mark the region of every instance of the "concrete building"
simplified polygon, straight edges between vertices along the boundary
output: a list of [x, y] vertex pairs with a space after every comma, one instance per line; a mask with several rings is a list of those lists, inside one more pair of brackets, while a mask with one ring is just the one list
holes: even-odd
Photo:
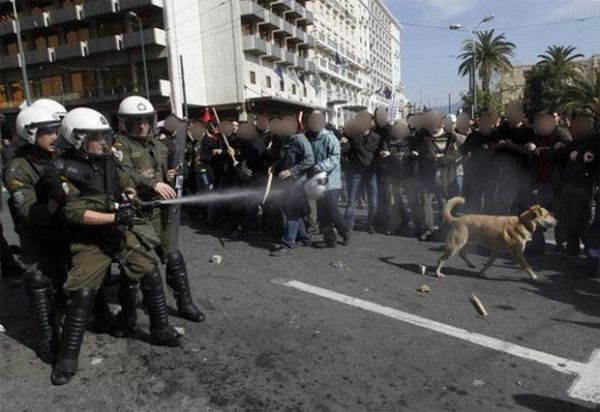
[[[132, 94], [145, 95], [142, 53], [142, 35], [146, 56], [150, 99], [163, 114], [173, 111], [181, 115], [184, 99], [194, 117], [206, 106], [214, 106], [227, 117], [235, 117], [242, 112], [291, 112], [320, 108], [328, 113], [330, 121], [339, 125], [355, 111], [393, 103], [401, 92], [400, 53], [400, 26], [381, 0], [317, 0], [313, 2], [305, 0], [86, 0], [18, 1], [18, 12], [25, 52], [25, 63], [17, 51], [15, 20], [11, 19], [12, 5], [9, 0], [0, 0], [0, 112], [13, 119], [24, 99], [21, 68], [26, 62], [33, 98], [50, 97], [62, 102], [69, 108], [85, 104], [113, 116], [121, 99]], [[141, 20], [143, 31], [139, 31], [138, 16]]]
[[[505, 104], [512, 100], [522, 99], [526, 83], [525, 78], [526, 73], [534, 66], [532, 65], [517, 65], [510, 71], [502, 74], [497, 87], [500, 97], [502, 103]], [[596, 70], [600, 69], [600, 54], [595, 54], [586, 59], [579, 60], [582, 70], [585, 75], [591, 75]]]

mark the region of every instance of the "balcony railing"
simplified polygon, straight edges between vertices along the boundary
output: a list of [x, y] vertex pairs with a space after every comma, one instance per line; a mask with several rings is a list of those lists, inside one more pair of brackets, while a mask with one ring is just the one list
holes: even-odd
[[267, 55], [269, 51], [267, 42], [260, 38], [255, 36], [243, 36], [243, 48], [244, 52], [248, 52], [254, 54], [258, 56], [262, 56]]
[[84, 4], [84, 9], [85, 17], [88, 18], [97, 16], [101, 15], [117, 13], [119, 10], [119, 5], [118, 0], [96, 0], [92, 1], [86, 1]]
[[50, 19], [52, 24], [58, 24], [67, 22], [72, 21], [82, 20], [84, 18], [83, 7], [82, 5], [75, 5], [75, 6], [56, 9], [50, 11]]
[[162, 0], [119, 0], [119, 6], [120, 10], [128, 10], [133, 9], [150, 6], [154, 6], [159, 8], [163, 8]]
[[18, 68], [22, 66], [21, 59], [19, 54], [13, 54], [15, 55], [5, 56], [0, 56], [0, 70], [15, 68]]
[[257, 23], [264, 22], [267, 14], [267, 10], [260, 5], [253, 1], [246, 0], [242, 0], [240, 3], [240, 11], [242, 22], [247, 23]]
[[45, 48], [47, 49], [39, 50], [29, 51], [25, 53], [25, 57], [27, 65], [31, 65], [43, 63], [49, 63], [53, 61], [54, 53], [54, 48]]
[[59, 60], [63, 59], [83, 57], [87, 55], [88, 51], [88, 41], [80, 42], [70, 45], [63, 45], [55, 48], [55, 60]]
[[[166, 47], [166, 33], [164, 30], [157, 28], [153, 28], [149, 29], [143, 30], [143, 36], [145, 45], [157, 45], [161, 46]], [[141, 46], [141, 40], [139, 31], [132, 31], [134, 32], [125, 33], [123, 36], [123, 43], [125, 48], [137, 47]]]
[[7, 20], [0, 23], [0, 36], [6, 35], [8, 34], [12, 34], [16, 33], [16, 22], [13, 20]]
[[88, 50], [90, 54], [99, 53], [118, 51], [123, 49], [123, 35], [114, 35], [112, 36], [104, 37], [88, 40]]
[[33, 29], [38, 28], [48, 27], [51, 23], [50, 22], [50, 14], [51, 13], [47, 12], [40, 13], [20, 18], [20, 22], [21, 30], [25, 31]]

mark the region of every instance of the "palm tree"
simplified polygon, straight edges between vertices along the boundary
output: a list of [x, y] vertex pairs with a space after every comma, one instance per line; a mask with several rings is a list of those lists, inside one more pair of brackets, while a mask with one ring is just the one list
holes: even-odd
[[[494, 29], [487, 31], [479, 31], [475, 32], [477, 39], [475, 43], [476, 64], [478, 73], [481, 80], [481, 87], [484, 92], [489, 93], [491, 79], [494, 74], [512, 69], [512, 65], [509, 58], [514, 55], [515, 44], [506, 40], [504, 33], [496, 36]], [[458, 56], [458, 59], [462, 61], [459, 67], [458, 71], [460, 75], [466, 76], [471, 73], [473, 65], [473, 52], [471, 40], [466, 40], [463, 47], [463, 53]]]
[[540, 65], [549, 65], [554, 67], [555, 71], [566, 81], [573, 79], [579, 74], [580, 74], [581, 64], [575, 60], [585, 57], [580, 53], [575, 53], [576, 47], [572, 46], [558, 46], [554, 45], [547, 48], [544, 54], [537, 55], [540, 60], [537, 64]]
[[568, 110], [579, 109], [589, 109], [596, 113], [596, 115], [600, 115], [600, 69], [597, 69], [588, 76], [580, 75], [573, 79], [572, 84], [565, 89], [563, 99], [564, 108]]

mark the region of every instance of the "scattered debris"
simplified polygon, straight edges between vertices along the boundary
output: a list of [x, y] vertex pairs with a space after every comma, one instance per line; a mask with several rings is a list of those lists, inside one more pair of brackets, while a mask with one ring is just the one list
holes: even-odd
[[476, 386], [482, 386], [486, 383], [484, 381], [479, 379], [475, 379], [473, 382], [473, 385]]
[[517, 386], [522, 386], [522, 385], [521, 381], [517, 381]]
[[428, 285], [424, 284], [417, 289], [417, 290], [422, 293], [427, 293], [431, 291], [431, 289]]
[[5, 327], [1, 324], [0, 325], [0, 333], [5, 333], [6, 331]]
[[482, 316], [487, 316], [488, 314], [485, 308], [482, 303], [477, 296], [473, 294], [470, 298], [471, 301], [478, 311]]
[[186, 335], [185, 334], [185, 329], [182, 327], [174, 327], [175, 330], [182, 336]]
[[112, 316], [117, 316], [122, 310], [122, 309], [121, 305], [118, 304], [108, 303], [109, 312], [110, 312]]
[[427, 266], [425, 265], [419, 264], [419, 272], [421, 275], [425, 275], [427, 272]]
[[333, 261], [335, 262], [330, 262], [329, 265], [335, 268], [343, 268], [343, 262], [339, 261]]
[[103, 360], [103, 358], [101, 357], [94, 357], [91, 361], [91, 365], [96, 365], [100, 364]]
[[211, 263], [216, 264], [221, 264], [222, 260], [222, 256], [220, 255], [215, 255], [211, 257]]

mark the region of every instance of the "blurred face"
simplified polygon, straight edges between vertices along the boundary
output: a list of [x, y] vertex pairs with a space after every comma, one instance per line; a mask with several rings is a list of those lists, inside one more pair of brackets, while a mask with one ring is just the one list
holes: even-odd
[[492, 133], [494, 127], [494, 123], [493, 119], [489, 116], [485, 116], [480, 119], [479, 126], [479, 132], [484, 135], [488, 135]]
[[436, 131], [441, 127], [442, 127], [442, 119], [440, 114], [434, 111], [433, 111], [426, 113], [424, 117], [424, 125], [427, 130], [431, 133], [435, 132]]
[[450, 131], [451, 132], [455, 130], [455, 124], [453, 120], [451, 118], [447, 117], [443, 119], [443, 126], [446, 131]]
[[574, 138], [584, 138], [589, 136], [592, 134], [593, 130], [594, 123], [592, 118], [584, 116], [578, 116], [572, 121], [571, 128], [571, 133]]
[[237, 132], [239, 128], [239, 123], [237, 121], [233, 121], [235, 122], [232, 122], [233, 129], [233, 133], [237, 133]]
[[233, 125], [231, 122], [227, 121], [223, 121], [218, 125], [217, 129], [218, 131], [226, 136], [230, 136], [233, 132]]
[[456, 125], [456, 130], [460, 133], [465, 134], [469, 131], [471, 124], [469, 115], [465, 113], [462, 113], [458, 115]]
[[318, 133], [325, 127], [325, 117], [320, 113], [313, 113], [309, 116], [308, 121], [308, 126], [309, 130], [313, 132]]
[[399, 121], [392, 126], [392, 130], [391, 131], [392, 135], [395, 139], [402, 140], [406, 138], [410, 135], [410, 131], [408, 126], [405, 122], [401, 121]]
[[58, 128], [40, 128], [37, 132], [36, 140], [36, 144], [45, 151], [51, 153], [55, 152], [56, 148], [54, 147], [54, 143], [58, 136], [57, 131], [58, 133]]
[[152, 118], [143, 116], [136, 116], [134, 117], [130, 117], [125, 120], [126, 124], [126, 130], [130, 133], [135, 136], [142, 137], [146, 137], [149, 135], [152, 125]]
[[204, 124], [203, 124], [199, 122], [192, 124], [192, 125], [190, 129], [190, 133], [193, 139], [197, 140], [201, 139], [204, 135], [206, 131]]
[[387, 110], [383, 108], [379, 108], [381, 109], [378, 109], [375, 118], [376, 124], [380, 127], [382, 127], [386, 125], [388, 121]]
[[269, 121], [268, 117], [260, 115], [256, 117], [256, 126], [258, 130], [262, 132], [268, 129], [269, 127]]
[[244, 123], [240, 125], [238, 132], [238, 136], [242, 139], [246, 141], [252, 140], [253, 139], [257, 137], [257, 130], [255, 126], [250, 123]]
[[287, 116], [283, 118], [282, 123], [282, 134], [286, 136], [290, 136], [296, 134], [297, 132], [297, 123], [296, 119], [292, 116]]
[[354, 125], [356, 128], [357, 132], [361, 133], [365, 133], [366, 132], [371, 128], [372, 124], [372, 118], [369, 112], [359, 112], [355, 118]]
[[280, 135], [281, 133], [281, 120], [276, 118], [275, 118], [271, 120], [269, 124], [269, 128], [273, 135]]
[[88, 136], [86, 140], [86, 151], [93, 155], [99, 156], [108, 154], [110, 151], [109, 139], [108, 139], [106, 134], [102, 133], [93, 133]]
[[556, 128], [556, 124], [554, 119], [551, 114], [545, 113], [547, 114], [541, 114], [537, 116], [534, 121], [534, 130], [537, 136], [548, 136], [553, 133]]
[[520, 124], [524, 119], [524, 114], [522, 104], [519, 102], [511, 102], [507, 104], [506, 114], [507, 118], [511, 124], [516, 125]]

